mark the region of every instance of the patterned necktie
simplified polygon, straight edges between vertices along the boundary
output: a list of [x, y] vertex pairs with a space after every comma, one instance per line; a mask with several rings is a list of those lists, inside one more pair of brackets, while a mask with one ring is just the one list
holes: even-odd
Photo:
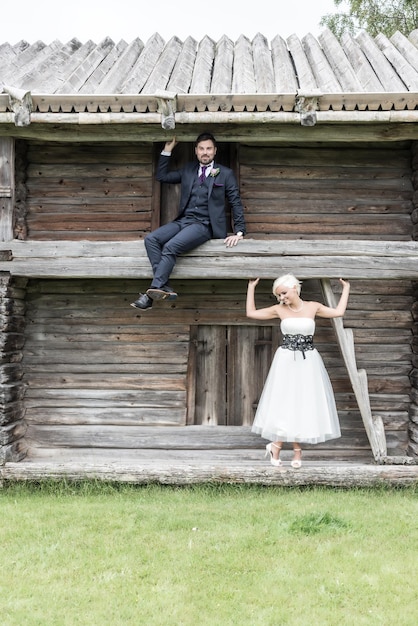
[[201, 184], [203, 184], [205, 180], [206, 176], [205, 171], [206, 173], [207, 166], [204, 166], [204, 164], [201, 168], [201, 173], [199, 179]]

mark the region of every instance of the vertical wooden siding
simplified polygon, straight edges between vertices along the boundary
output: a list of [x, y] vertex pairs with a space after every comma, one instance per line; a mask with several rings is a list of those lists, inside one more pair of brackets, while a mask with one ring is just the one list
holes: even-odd
[[13, 238], [13, 214], [15, 198], [15, 148], [14, 139], [9, 137], [2, 137], [0, 140], [0, 228], [0, 241], [7, 241]]
[[152, 144], [59, 144], [30, 142], [28, 146], [27, 193], [27, 220], [28, 238], [36, 240], [59, 239], [114, 240], [134, 240], [150, 230], [153, 177], [152, 160]]
[[240, 146], [240, 187], [246, 210], [246, 217], [249, 235], [259, 238], [288, 239], [319, 239], [323, 238], [348, 239], [411, 240], [412, 184], [411, 155], [409, 146], [352, 145], [333, 147], [322, 145], [312, 147]]

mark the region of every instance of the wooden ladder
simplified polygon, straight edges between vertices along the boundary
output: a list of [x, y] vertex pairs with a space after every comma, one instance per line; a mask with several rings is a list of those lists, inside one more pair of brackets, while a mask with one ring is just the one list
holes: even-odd
[[[358, 405], [375, 460], [380, 463], [387, 455], [387, 448], [383, 422], [381, 416], [373, 416], [371, 410], [368, 389], [367, 375], [365, 369], [357, 370], [354, 346], [353, 330], [344, 327], [343, 322], [343, 318], [335, 318], [331, 320], [344, 361]], [[336, 307], [336, 299], [331, 287], [330, 279], [320, 279], [321, 287], [326, 304], [331, 307]]]

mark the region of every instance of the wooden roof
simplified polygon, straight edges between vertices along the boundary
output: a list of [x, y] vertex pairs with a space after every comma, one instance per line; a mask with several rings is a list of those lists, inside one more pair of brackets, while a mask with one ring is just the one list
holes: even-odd
[[[364, 30], [354, 38], [346, 33], [340, 41], [327, 29], [316, 38], [311, 33], [300, 39], [295, 34], [285, 40], [278, 35], [270, 42], [260, 33], [251, 41], [242, 34], [235, 43], [225, 35], [217, 43], [206, 36], [199, 43], [190, 37], [183, 42], [175, 36], [166, 43], [159, 34], [153, 35], [145, 44], [138, 38], [129, 44], [123, 40], [116, 44], [108, 37], [99, 44], [89, 41], [83, 44], [76, 39], [64, 44], [57, 40], [48, 45], [39, 41], [31, 45], [23, 41], [13, 46], [7, 43], [0, 45], [0, 135], [61, 141], [164, 141], [164, 133], [181, 127], [182, 141], [194, 141], [197, 123], [203, 129], [217, 123], [217, 130], [237, 143], [252, 138], [257, 141], [355, 141], [397, 141], [417, 139], [416, 126], [418, 119], [418, 28], [407, 37], [398, 32], [389, 39], [381, 34], [373, 38]], [[305, 127], [316, 127], [317, 132], [306, 133]], [[352, 133], [349, 138], [345, 128], [348, 124]]]
[[235, 42], [224, 35], [217, 43], [207, 36], [199, 42], [189, 36], [184, 42], [175, 36], [166, 43], [159, 34], [154, 34], [145, 44], [138, 38], [129, 43], [122, 40], [117, 43], [108, 38], [97, 44], [92, 41], [84, 43], [74, 39], [64, 44], [57, 40], [48, 45], [39, 40], [34, 45], [22, 40], [16, 45], [0, 44], [0, 82], [3, 86], [3, 93], [0, 97], [0, 112], [10, 111], [10, 88], [30, 93], [34, 112], [151, 112], [161, 111], [161, 102], [155, 97], [162, 93], [164, 98], [176, 97], [176, 111], [214, 111], [218, 112], [255, 111], [294, 111], [297, 106], [296, 96], [314, 96], [320, 99], [316, 110], [414, 110], [418, 105], [418, 29], [407, 37], [398, 32], [389, 39], [381, 33], [375, 39], [362, 30], [355, 38], [347, 34], [339, 40], [327, 29], [316, 38], [311, 33], [300, 39], [294, 34], [285, 40], [278, 35], [270, 42], [260, 33], [252, 41], [242, 35]]

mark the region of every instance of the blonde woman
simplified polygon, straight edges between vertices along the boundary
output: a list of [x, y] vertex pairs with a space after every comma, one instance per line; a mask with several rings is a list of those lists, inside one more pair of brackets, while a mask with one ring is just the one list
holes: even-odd
[[293, 457], [291, 464], [293, 468], [301, 468], [302, 443], [314, 444], [340, 437], [339, 423], [332, 386], [321, 356], [314, 346], [315, 317], [331, 318], [342, 317], [346, 310], [350, 288], [350, 283], [340, 278], [342, 293], [337, 306], [333, 308], [314, 301], [304, 301], [301, 297], [301, 282], [290, 273], [276, 279], [273, 284], [273, 292], [279, 303], [265, 308], [257, 309], [255, 303], [255, 289], [260, 279], [249, 280], [247, 293], [246, 312], [247, 317], [258, 320], [268, 320], [279, 319], [283, 342], [276, 352], [259, 401], [253, 425], [252, 431], [271, 441], [266, 446], [266, 452], [270, 457], [271, 465], [281, 466], [280, 453], [284, 442], [292, 443]]

